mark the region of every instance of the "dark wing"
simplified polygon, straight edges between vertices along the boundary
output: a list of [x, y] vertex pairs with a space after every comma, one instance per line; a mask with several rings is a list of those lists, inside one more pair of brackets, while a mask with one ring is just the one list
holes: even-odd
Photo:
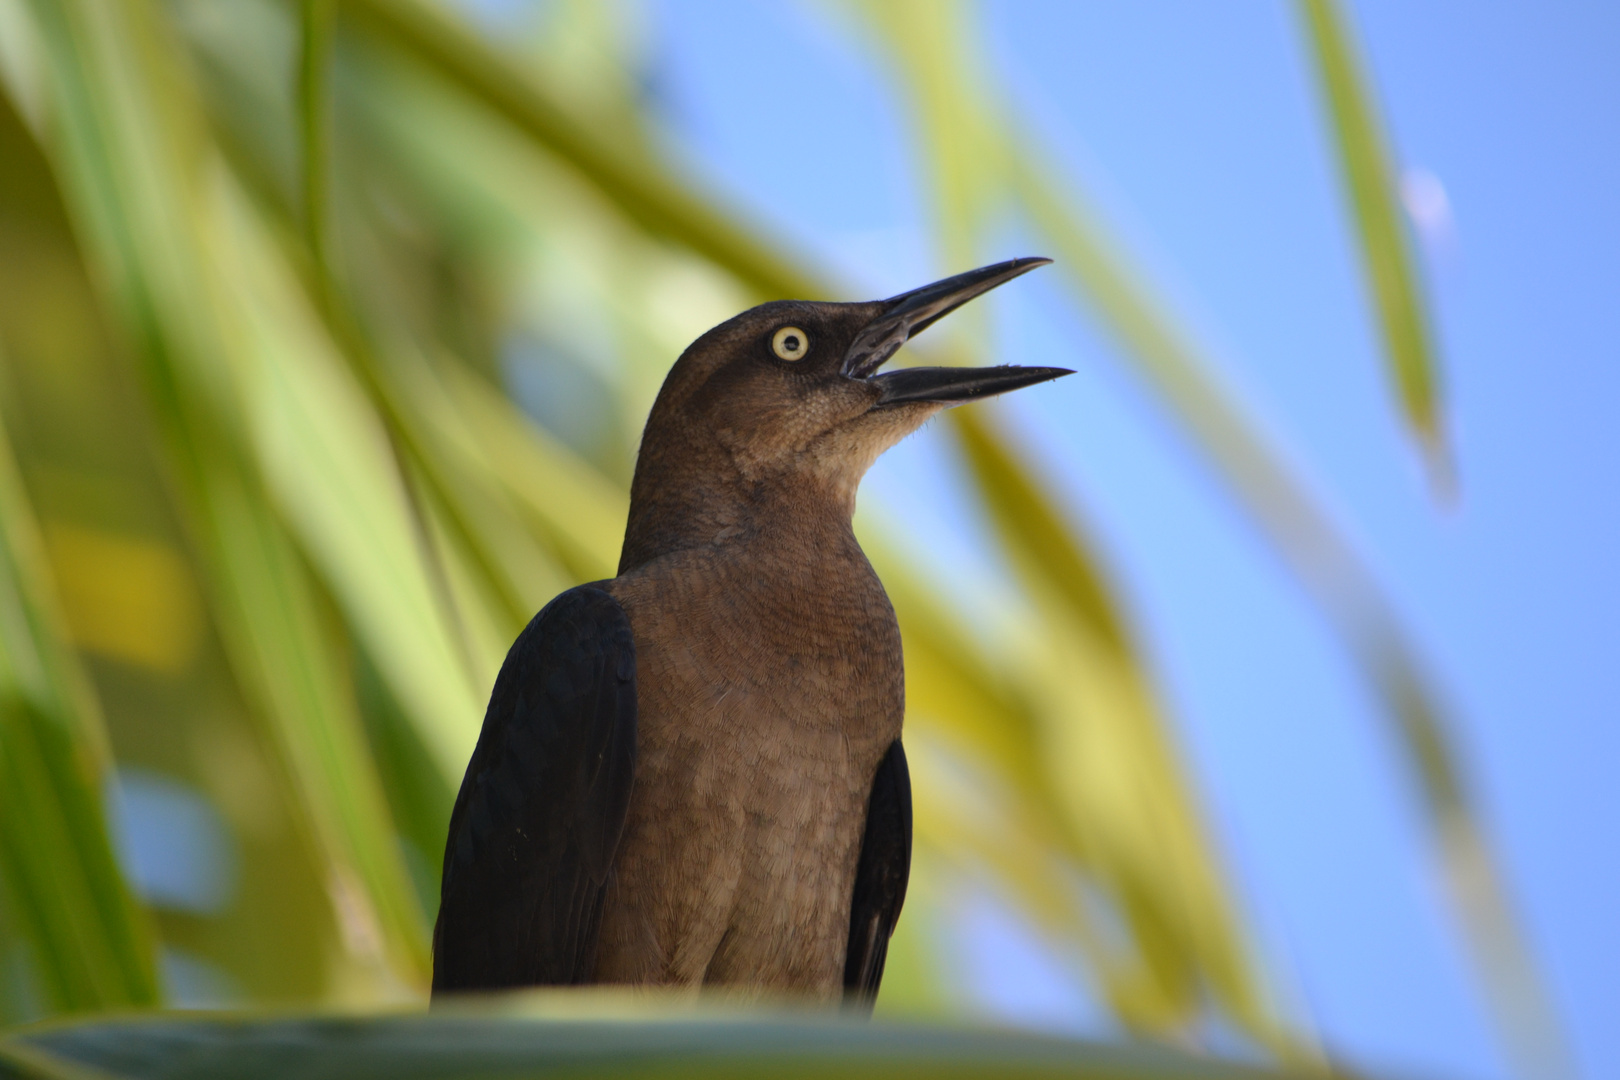
[[897, 923], [907, 887], [911, 853], [912, 815], [909, 773], [902, 745], [898, 739], [890, 747], [877, 770], [870, 799], [854, 888], [844, 978], [845, 1002], [870, 1012], [882, 978], [889, 940]]
[[560, 594], [535, 616], [513, 644], [497, 677], [480, 735], [452, 812], [444, 860], [440, 909], [434, 935], [433, 993], [587, 981], [592, 976], [605, 887], [625, 821], [635, 770], [637, 720], [634, 645], [629, 621], [620, 605], [607, 593], [587, 584]]

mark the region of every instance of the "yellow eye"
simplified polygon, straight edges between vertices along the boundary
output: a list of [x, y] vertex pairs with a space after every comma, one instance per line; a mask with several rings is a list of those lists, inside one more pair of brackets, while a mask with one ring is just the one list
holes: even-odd
[[803, 330], [788, 325], [777, 330], [772, 339], [772, 347], [775, 355], [784, 360], [795, 361], [802, 359], [806, 356], [809, 346], [808, 337]]

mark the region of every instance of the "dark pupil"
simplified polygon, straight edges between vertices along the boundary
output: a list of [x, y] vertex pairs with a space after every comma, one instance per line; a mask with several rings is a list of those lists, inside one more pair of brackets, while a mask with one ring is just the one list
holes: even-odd
[[799, 337], [790, 335], [784, 338], [783, 342], [785, 350], [790, 352], [797, 351], [800, 346]]

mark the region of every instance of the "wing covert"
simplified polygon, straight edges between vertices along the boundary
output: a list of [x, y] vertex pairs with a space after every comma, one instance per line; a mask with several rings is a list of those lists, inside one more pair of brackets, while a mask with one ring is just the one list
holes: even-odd
[[534, 617], [512, 645], [497, 677], [480, 734], [452, 812], [444, 859], [440, 910], [434, 933], [434, 993], [588, 981], [593, 972], [604, 892], [624, 824], [634, 778], [636, 749], [635, 649], [629, 620], [615, 599], [600, 588], [585, 584], [560, 594]]
[[912, 811], [909, 772], [901, 741], [895, 740], [881, 761], [874, 779], [853, 893], [844, 979], [845, 1003], [870, 1013], [882, 978], [888, 944], [898, 920], [908, 883], [912, 835]]

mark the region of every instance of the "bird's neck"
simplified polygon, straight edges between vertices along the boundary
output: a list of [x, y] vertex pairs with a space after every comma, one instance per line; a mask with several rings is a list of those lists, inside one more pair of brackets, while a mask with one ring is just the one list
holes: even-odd
[[620, 575], [672, 552], [703, 548], [732, 547], [755, 556], [770, 555], [787, 559], [806, 558], [853, 543], [854, 492], [809, 474], [788, 474], [749, 479], [730, 469], [663, 469], [644, 461], [638, 463], [619, 571]]

